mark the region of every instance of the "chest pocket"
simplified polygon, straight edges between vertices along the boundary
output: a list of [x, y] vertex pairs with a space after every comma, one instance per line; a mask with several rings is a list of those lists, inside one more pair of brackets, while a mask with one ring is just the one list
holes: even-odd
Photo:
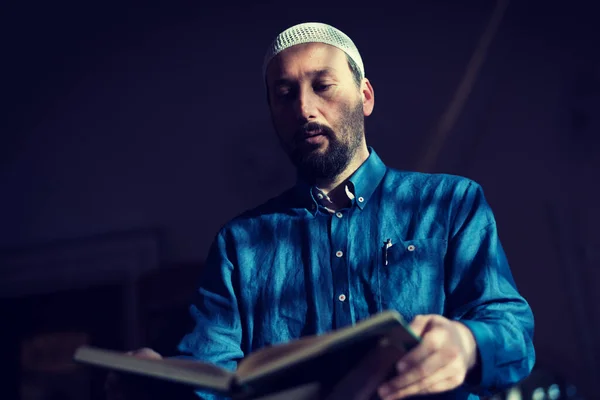
[[378, 268], [381, 300], [382, 308], [387, 309], [397, 309], [406, 319], [411, 320], [416, 314], [437, 313], [442, 313], [445, 298], [444, 291], [444, 260], [447, 248], [447, 240], [433, 238], [404, 241], [398, 241], [388, 248], [386, 266], [384, 256]]

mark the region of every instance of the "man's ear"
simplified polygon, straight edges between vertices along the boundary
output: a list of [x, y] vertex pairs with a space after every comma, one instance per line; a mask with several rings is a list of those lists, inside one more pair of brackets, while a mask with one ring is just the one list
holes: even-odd
[[367, 78], [364, 78], [361, 87], [361, 92], [364, 116], [369, 116], [373, 112], [374, 106], [374, 90], [370, 82]]

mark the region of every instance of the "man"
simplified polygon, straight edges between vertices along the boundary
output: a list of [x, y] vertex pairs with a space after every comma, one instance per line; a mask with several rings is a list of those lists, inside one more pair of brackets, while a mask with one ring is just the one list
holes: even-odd
[[471, 399], [514, 384], [528, 375], [534, 363], [532, 311], [517, 290], [498, 236], [495, 220], [479, 185], [462, 177], [404, 172], [387, 168], [374, 150], [365, 143], [364, 120], [374, 109], [374, 89], [364, 74], [363, 60], [351, 39], [334, 27], [316, 22], [292, 26], [278, 36], [268, 50], [264, 65], [265, 81], [273, 125], [282, 146], [298, 170], [298, 182], [292, 189], [227, 223], [217, 235], [209, 254], [195, 302], [190, 310], [197, 327], [182, 339], [178, 349], [184, 354], [234, 370], [238, 359], [264, 346], [341, 328], [388, 308], [399, 311], [422, 338], [421, 344], [397, 362], [398, 375], [378, 388], [381, 399], [399, 399], [419, 394], [438, 394], [445, 399]]

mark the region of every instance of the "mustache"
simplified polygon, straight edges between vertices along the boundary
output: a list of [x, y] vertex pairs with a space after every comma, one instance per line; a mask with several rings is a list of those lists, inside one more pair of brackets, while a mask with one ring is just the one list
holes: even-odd
[[317, 134], [321, 134], [330, 137], [334, 137], [334, 131], [329, 127], [316, 122], [309, 122], [300, 127], [296, 132], [294, 136], [295, 140], [299, 141], [304, 140], [307, 136], [311, 136]]

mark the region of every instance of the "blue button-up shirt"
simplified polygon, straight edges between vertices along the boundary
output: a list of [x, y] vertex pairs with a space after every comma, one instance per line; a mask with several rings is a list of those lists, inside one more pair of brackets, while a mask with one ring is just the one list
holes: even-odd
[[471, 329], [478, 346], [478, 374], [460, 388], [435, 398], [454, 399], [478, 399], [474, 393], [485, 393], [514, 384], [530, 372], [535, 358], [532, 344], [533, 318], [529, 305], [518, 292], [498, 236], [495, 219], [479, 185], [468, 179], [451, 175], [405, 172], [387, 168], [371, 147], [370, 156], [348, 181], [353, 195], [350, 206], [331, 214], [314, 197], [315, 189], [302, 182], [264, 204], [233, 219], [220, 230], [211, 248], [191, 313], [196, 322], [196, 328], [182, 339], [179, 350], [196, 358], [233, 370], [241, 358], [262, 347], [347, 326], [383, 310], [396, 309], [408, 321], [418, 314], [438, 314], [462, 322]]

